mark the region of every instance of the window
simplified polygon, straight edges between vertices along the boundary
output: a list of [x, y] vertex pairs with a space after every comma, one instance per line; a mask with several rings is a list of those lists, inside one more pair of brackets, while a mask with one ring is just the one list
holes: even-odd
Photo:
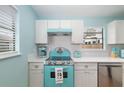
[[17, 33], [16, 28], [16, 23], [17, 15], [17, 11], [13, 6], [7, 5], [0, 5], [0, 56], [6, 53], [8, 54], [11, 53], [17, 52], [16, 45], [17, 47], [16, 43], [17, 41], [16, 38], [17, 40], [16, 33], [17, 35], [16, 31]]

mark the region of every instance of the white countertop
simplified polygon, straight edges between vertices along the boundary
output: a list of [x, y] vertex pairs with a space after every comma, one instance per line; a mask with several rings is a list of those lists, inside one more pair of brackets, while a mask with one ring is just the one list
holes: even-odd
[[122, 63], [123, 62], [124, 64], [124, 59], [120, 58], [116, 58], [106, 57], [83, 57], [81, 58], [72, 58], [74, 62], [121, 62]]
[[[120, 58], [116, 58], [106, 57], [84, 57], [80, 58], [73, 58], [71, 59], [75, 62], [119, 62], [124, 63], [124, 59]], [[45, 60], [48, 58], [42, 58], [35, 56], [33, 57], [28, 57], [28, 62], [41, 62], [45, 63]]]
[[41, 62], [45, 63], [45, 60], [48, 58], [41, 58], [36, 56], [34, 57], [28, 57], [28, 62]]

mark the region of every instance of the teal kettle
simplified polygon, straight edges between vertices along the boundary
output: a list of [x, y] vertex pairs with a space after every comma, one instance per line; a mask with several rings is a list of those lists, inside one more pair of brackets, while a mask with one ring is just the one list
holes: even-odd
[[73, 57], [76, 58], [80, 58], [81, 56], [81, 52], [79, 51], [74, 51], [73, 53]]

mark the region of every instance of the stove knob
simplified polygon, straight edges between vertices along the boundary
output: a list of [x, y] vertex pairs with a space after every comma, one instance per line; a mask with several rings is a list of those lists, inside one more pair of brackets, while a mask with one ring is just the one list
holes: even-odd
[[67, 61], [67, 64], [70, 64], [70, 61]]
[[63, 61], [62, 64], [63, 65], [66, 63]]
[[55, 62], [53, 61], [50, 63], [53, 65], [55, 65]]
[[67, 62], [63, 61], [63, 65], [67, 64], [65, 63]]
[[52, 62], [48, 61], [48, 65], [49, 64]]

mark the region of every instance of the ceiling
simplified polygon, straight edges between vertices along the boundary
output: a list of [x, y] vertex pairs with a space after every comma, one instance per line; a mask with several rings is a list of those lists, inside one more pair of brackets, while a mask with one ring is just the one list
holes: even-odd
[[95, 17], [102, 16], [124, 16], [124, 5], [34, 5], [32, 6], [35, 11], [39, 17], [44, 18], [56, 18], [60, 17], [58, 18], [73, 17], [81, 17], [85, 16], [85, 17], [89, 16], [87, 17], [92, 17], [97, 16]]

